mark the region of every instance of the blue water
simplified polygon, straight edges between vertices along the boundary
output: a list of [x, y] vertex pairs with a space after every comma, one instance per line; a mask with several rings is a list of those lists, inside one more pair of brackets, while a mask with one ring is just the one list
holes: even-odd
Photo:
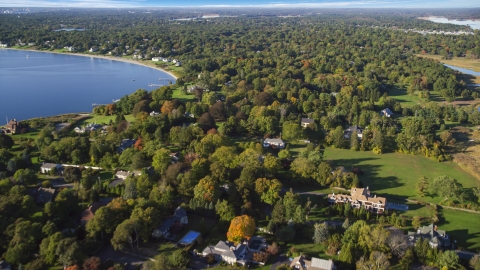
[[473, 29], [480, 29], [480, 21], [475, 20], [450, 20], [446, 18], [440, 17], [429, 17], [428, 20], [438, 23], [447, 23], [459, 25], [468, 25]]
[[443, 65], [447, 67], [448, 67], [454, 70], [456, 70], [462, 73], [471, 75], [476, 76], [480, 76], [480, 72], [476, 72], [476, 71], [470, 69], [462, 68], [446, 64]]
[[37, 117], [43, 117], [74, 112], [92, 112], [92, 103], [111, 103], [113, 99], [118, 99], [139, 89], [154, 90], [147, 84], [156, 84], [167, 85], [168, 81], [159, 81], [159, 78], [171, 78], [171, 82], [176, 82], [172, 76], [159, 70], [143, 66], [111, 60], [63, 54], [57, 54], [16, 50], [0, 49], [0, 125], [4, 123], [5, 118], [21, 120]]

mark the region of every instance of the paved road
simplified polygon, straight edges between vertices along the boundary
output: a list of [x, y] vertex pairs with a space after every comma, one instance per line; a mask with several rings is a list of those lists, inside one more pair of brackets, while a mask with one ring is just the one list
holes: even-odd
[[279, 254], [275, 259], [271, 267], [270, 266], [270, 270], [274, 270], [279, 266], [285, 264], [290, 264], [290, 259], [283, 254]]
[[136, 269], [135, 266], [138, 265], [143, 264], [147, 259], [140, 258], [136, 256], [127, 254], [119, 251], [114, 250], [112, 246], [110, 245], [104, 245], [101, 249], [96, 252], [95, 255], [96, 256], [100, 258], [102, 262], [109, 260], [113, 261], [117, 263], [124, 264], [128, 265], [126, 269]]

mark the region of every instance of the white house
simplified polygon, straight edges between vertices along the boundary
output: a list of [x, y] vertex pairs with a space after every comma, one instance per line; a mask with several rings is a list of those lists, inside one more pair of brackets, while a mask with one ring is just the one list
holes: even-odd
[[8, 44], [4, 43], [0, 43], [0, 47], [4, 48], [8, 47]]
[[382, 116], [390, 117], [394, 114], [393, 113], [389, 108], [386, 108], [380, 112], [381, 117]]
[[59, 170], [63, 167], [62, 166], [61, 164], [47, 163], [45, 163], [40, 167], [41, 173], [45, 174], [50, 172], [53, 168], [57, 168], [55, 169]]
[[159, 115], [159, 112], [152, 111], [150, 114], [150, 116], [155, 116]]
[[233, 243], [228, 241], [224, 241], [220, 240], [215, 246], [209, 246], [203, 250], [202, 254], [205, 256], [209, 254], [214, 254], [216, 260], [221, 261], [227, 262], [229, 264], [233, 264], [237, 263], [244, 264], [246, 263], [245, 256], [247, 249], [247, 243], [240, 243], [236, 245]]
[[155, 62], [161, 61], [160, 60], [160, 58], [158, 57], [153, 57], [151, 60]]
[[89, 52], [96, 52], [99, 50], [97, 48], [93, 47], [89, 49]]
[[283, 140], [279, 139], [265, 139], [263, 143], [263, 147], [268, 148], [273, 146], [278, 148], [281, 149], [285, 148], [285, 144]]

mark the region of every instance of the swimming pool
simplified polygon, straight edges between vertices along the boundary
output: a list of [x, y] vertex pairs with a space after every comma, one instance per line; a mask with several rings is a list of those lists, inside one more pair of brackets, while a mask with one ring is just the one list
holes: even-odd
[[200, 235], [200, 233], [195, 231], [190, 231], [182, 237], [183, 238], [178, 241], [178, 244], [183, 245], [189, 245], [193, 243]]

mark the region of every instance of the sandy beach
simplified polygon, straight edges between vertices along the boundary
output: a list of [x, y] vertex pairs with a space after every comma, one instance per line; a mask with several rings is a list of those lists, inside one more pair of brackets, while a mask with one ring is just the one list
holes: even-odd
[[[14, 50], [28, 51], [45, 53], [49, 53], [67, 55], [97, 58], [110, 60], [128, 63], [133, 64], [140, 65], [159, 70], [168, 74], [175, 78], [176, 81], [178, 78], [175, 74], [170, 71], [168, 71], [159, 67], [147, 64], [142, 61], [135, 60], [131, 59], [127, 59], [113, 56], [95, 55], [79, 53], [69, 53], [57, 52], [28, 49], [6, 48], [5, 48], [5, 49]], [[151, 63], [150, 59], [145, 61], [150, 61]]]

